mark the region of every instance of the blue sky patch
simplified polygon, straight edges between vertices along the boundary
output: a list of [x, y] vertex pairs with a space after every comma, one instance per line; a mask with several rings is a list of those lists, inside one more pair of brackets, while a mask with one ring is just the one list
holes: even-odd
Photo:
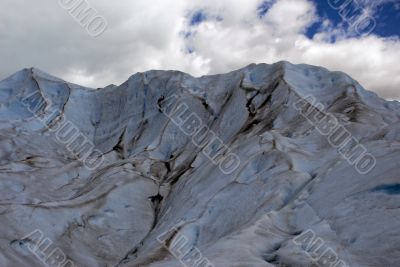
[[376, 28], [374, 32], [375, 33], [381, 36], [386, 37], [396, 36], [399, 37], [400, 35], [400, 14], [399, 10], [396, 10], [395, 5], [395, 3], [392, 3], [384, 5], [380, 8], [379, 7], [378, 15], [376, 18], [377, 24]]
[[[400, 15], [399, 10], [395, 8], [396, 3], [386, 3], [379, 6], [377, 12], [373, 16], [376, 22], [376, 26], [372, 32], [372, 33], [383, 37], [387, 37], [400, 36]], [[317, 12], [320, 18], [324, 18], [329, 19], [334, 27], [341, 27], [346, 29], [344, 30], [349, 30], [349, 26], [348, 21], [342, 17], [345, 13], [340, 13], [341, 10], [335, 9], [330, 6], [327, 0], [313, 0], [317, 8]], [[351, 14], [355, 15], [354, 18], [358, 19], [357, 14], [358, 1], [352, 1], [347, 7], [347, 11], [352, 12], [348, 14], [348, 18], [352, 18]], [[318, 22], [310, 27], [307, 31], [306, 35], [311, 38], [317, 33], [319, 28]], [[362, 9], [364, 7], [358, 6]]]
[[199, 10], [193, 13], [190, 19], [190, 26], [193, 26], [201, 24], [202, 22], [207, 20], [207, 16], [203, 11]]
[[187, 54], [191, 54], [195, 52], [194, 48], [188, 47], [187, 46], [186, 52]]
[[306, 31], [306, 33], [305, 33], [308, 38], [312, 39], [316, 33], [318, 33], [322, 25], [323, 24], [319, 21], [317, 22], [316, 22], [309, 27]]
[[273, 5], [276, 2], [273, 0], [267, 0], [265, 1], [264, 1], [259, 5], [257, 9], [258, 15], [261, 18], [265, 16], [268, 11]]

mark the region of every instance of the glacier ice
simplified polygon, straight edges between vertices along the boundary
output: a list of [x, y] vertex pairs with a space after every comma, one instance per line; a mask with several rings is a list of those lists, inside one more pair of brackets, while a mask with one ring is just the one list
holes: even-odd
[[[400, 164], [400, 103], [387, 101], [368, 91], [346, 74], [308, 65], [294, 65], [287, 62], [273, 64], [254, 64], [230, 73], [196, 78], [178, 71], [151, 71], [134, 75], [121, 85], [92, 89], [69, 83], [34, 68], [21, 71], [0, 82], [0, 266], [46, 266], [29, 249], [29, 238], [23, 238], [38, 229], [77, 266], [228, 266], [342, 266], [400, 266]], [[331, 114], [376, 157], [376, 166], [368, 174], [360, 174], [294, 107], [296, 101], [311, 94]], [[178, 126], [159, 110], [163, 100], [175, 94], [240, 159], [240, 166], [232, 173], [224, 174]], [[71, 121], [105, 157], [100, 166], [90, 170], [65, 148], [40, 119], [50, 112], [50, 106], [60, 111], [56, 118]], [[296, 244], [295, 240], [308, 231], [314, 233], [337, 257], [334, 262], [318, 262], [307, 246]], [[195, 248], [206, 261], [194, 263], [175, 256], [167, 248], [178, 235], [184, 236], [191, 249]], [[24, 98], [33, 93], [40, 95], [44, 103], [39, 114], [32, 114], [23, 103]], [[158, 241], [164, 233], [165, 243]]]

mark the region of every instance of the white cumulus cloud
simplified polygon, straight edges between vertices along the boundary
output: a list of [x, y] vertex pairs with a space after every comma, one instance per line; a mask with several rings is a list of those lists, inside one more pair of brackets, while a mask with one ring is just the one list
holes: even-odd
[[[306, 30], [315, 22], [323, 20], [317, 15], [315, 2], [308, 0], [195, 0], [191, 1], [179, 0], [121, 0], [112, 2], [104, 0], [88, 0], [108, 22], [108, 28], [99, 38], [93, 38], [54, 0], [31, 1], [13, 0], [3, 0], [0, 15], [0, 78], [4, 78], [8, 75], [24, 67], [34, 66], [73, 82], [92, 87], [102, 87], [111, 83], [118, 84], [124, 81], [135, 72], [153, 69], [174, 69], [184, 71], [196, 76], [225, 72], [242, 67], [251, 63], [273, 63], [280, 60], [324, 66], [332, 70], [341, 70], [352, 76], [368, 89], [376, 92], [384, 98], [400, 99], [400, 65], [396, 63], [400, 60], [400, 40], [396, 38], [385, 38], [374, 35], [359, 37], [350, 37], [341, 29], [334, 28], [326, 18], [320, 32], [311, 39], [306, 36]], [[378, 6], [373, 6], [370, 10], [375, 10]], [[333, 35], [336, 41], [332, 42]]]

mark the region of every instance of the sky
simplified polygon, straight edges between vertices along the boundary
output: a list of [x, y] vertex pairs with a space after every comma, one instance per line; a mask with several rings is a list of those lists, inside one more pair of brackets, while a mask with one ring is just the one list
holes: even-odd
[[[93, 88], [104, 87], [110, 84], [121, 84], [133, 74], [153, 69], [178, 70], [197, 76], [229, 72], [252, 63], [273, 63], [284, 60], [294, 63], [305, 63], [345, 72], [361, 83], [366, 88], [387, 99], [400, 99], [400, 0], [184, 0], [120, 0], [116, 1], [98, 0], [3, 0], [0, 12], [0, 80], [26, 67], [36, 67], [68, 81]], [[92, 8], [108, 27], [97, 36], [93, 36], [87, 26], [79, 23], [76, 14], [66, 7], [75, 3]]]

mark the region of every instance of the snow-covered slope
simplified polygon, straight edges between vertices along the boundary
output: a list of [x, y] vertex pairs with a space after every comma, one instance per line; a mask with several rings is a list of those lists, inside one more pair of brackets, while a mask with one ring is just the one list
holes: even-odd
[[[36, 69], [25, 69], [0, 82], [0, 266], [195, 266], [236, 267], [255, 266], [400, 266], [400, 103], [388, 102], [365, 90], [346, 74], [312, 66], [280, 62], [272, 65], [254, 65], [226, 74], [195, 78], [183, 73], [170, 71], [151, 71], [134, 75], [123, 84], [95, 90], [68, 83]], [[329, 134], [313, 123], [313, 119], [322, 117], [337, 120], [335, 126], [342, 129], [341, 134], [352, 139], [363, 153], [348, 149], [348, 159], [335, 145], [333, 132]], [[90, 162], [73, 150], [72, 134], [79, 135], [88, 145], [88, 152], [105, 154]], [[44, 243], [37, 249], [32, 233], [36, 232], [53, 243], [46, 251]], [[205, 129], [214, 137], [196, 145], [201, 129]], [[57, 247], [66, 257], [58, 262], [50, 254]], [[208, 156], [218, 147], [218, 143], [226, 146], [212, 161]], [[312, 115], [303, 111], [314, 108]]]

